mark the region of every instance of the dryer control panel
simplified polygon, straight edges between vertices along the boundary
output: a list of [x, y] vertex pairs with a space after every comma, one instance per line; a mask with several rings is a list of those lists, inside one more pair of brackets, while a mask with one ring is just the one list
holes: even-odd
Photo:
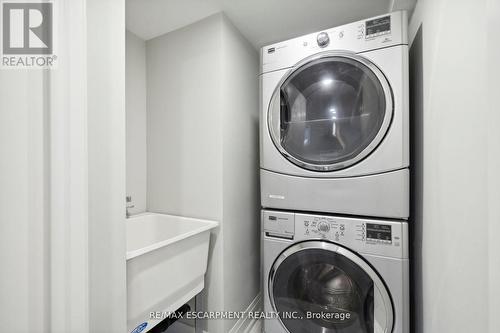
[[294, 66], [299, 61], [308, 56], [324, 51], [337, 51], [342, 50], [356, 53], [369, 51], [404, 44], [408, 44], [407, 21], [407, 13], [399, 11], [375, 17], [320, 31], [266, 46], [261, 49], [261, 73], [265, 73]]

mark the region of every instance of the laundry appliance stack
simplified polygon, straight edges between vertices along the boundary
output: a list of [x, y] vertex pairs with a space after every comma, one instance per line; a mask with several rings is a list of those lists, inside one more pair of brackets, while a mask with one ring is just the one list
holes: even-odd
[[409, 333], [409, 271], [408, 248], [409, 186], [409, 121], [407, 12], [394, 12], [266, 46], [261, 51], [260, 173], [261, 179], [263, 291], [264, 311], [278, 313], [277, 317], [264, 321], [264, 333]]

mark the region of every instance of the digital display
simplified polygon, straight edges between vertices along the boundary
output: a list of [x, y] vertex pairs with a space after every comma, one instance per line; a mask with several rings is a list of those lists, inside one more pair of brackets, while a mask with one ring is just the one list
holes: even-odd
[[386, 33], [390, 32], [391, 28], [390, 16], [384, 16], [386, 17], [382, 17], [367, 21], [366, 22], [366, 37], [369, 37], [373, 35]]
[[375, 224], [371, 224], [367, 223], [366, 226], [366, 238], [369, 239], [376, 240], [391, 241], [392, 239], [392, 234], [391, 225]]

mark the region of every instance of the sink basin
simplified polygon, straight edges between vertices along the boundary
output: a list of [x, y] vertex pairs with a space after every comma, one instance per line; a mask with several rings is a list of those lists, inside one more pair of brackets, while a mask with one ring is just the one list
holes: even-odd
[[177, 216], [153, 213], [145, 213], [128, 218], [126, 223], [127, 247], [127, 322], [128, 332], [146, 332], [162, 320], [150, 318], [150, 312], [158, 312], [167, 313], [176, 310], [200, 292], [204, 286], [204, 277], [207, 267], [208, 254], [210, 237], [210, 230], [218, 226], [218, 222]]

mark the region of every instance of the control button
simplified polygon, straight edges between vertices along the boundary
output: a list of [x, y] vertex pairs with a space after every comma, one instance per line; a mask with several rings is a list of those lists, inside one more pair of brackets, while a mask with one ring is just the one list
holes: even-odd
[[304, 224], [304, 226], [307, 226], [305, 227], [309, 226], [309, 221], [305, 221]]
[[317, 35], [317, 40], [318, 46], [323, 47], [325, 47], [329, 44], [330, 40], [330, 39], [327, 33], [326, 32], [322, 32]]
[[320, 223], [318, 226], [318, 230], [322, 232], [328, 232], [330, 231], [330, 227], [329, 224], [325, 223]]

